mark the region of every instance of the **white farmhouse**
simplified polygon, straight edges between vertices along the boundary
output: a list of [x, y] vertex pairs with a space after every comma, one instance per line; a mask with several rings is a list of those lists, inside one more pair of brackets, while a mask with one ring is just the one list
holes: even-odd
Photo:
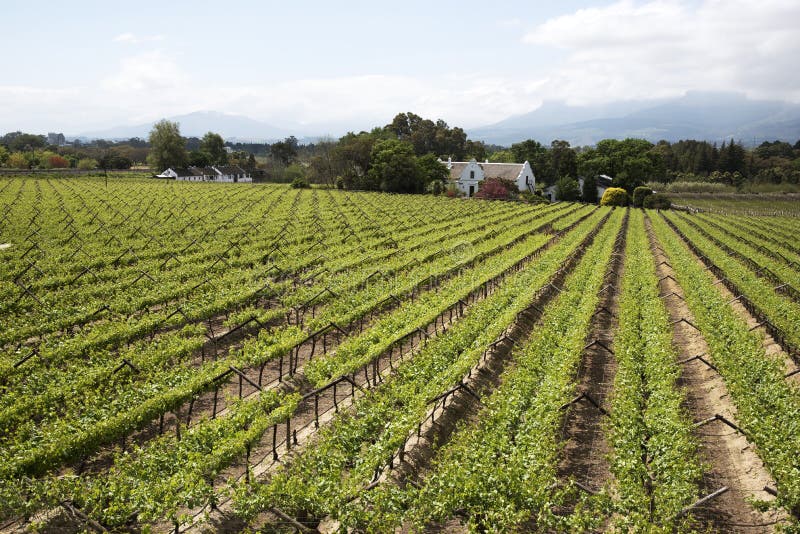
[[252, 176], [246, 171], [240, 167], [236, 166], [211, 166], [207, 167], [169, 168], [164, 171], [155, 177], [162, 178], [169, 178], [182, 181], [200, 181], [223, 182], [236, 182], [247, 183], [252, 182]]
[[229, 182], [252, 182], [252, 178], [250, 174], [239, 166], [232, 165], [234, 166], [217, 166], [211, 167], [218, 173], [214, 181]]
[[480, 184], [483, 180], [491, 178], [499, 178], [515, 182], [519, 191], [535, 191], [535, 176], [528, 161], [521, 164], [513, 163], [479, 163], [474, 159], [468, 162], [453, 162], [449, 157], [447, 162], [443, 162], [450, 172], [450, 180], [455, 183], [459, 190], [471, 197], [479, 190]]

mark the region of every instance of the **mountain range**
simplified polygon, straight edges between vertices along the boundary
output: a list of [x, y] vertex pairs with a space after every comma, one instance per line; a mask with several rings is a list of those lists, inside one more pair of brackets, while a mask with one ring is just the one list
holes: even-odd
[[748, 144], [777, 139], [794, 142], [800, 139], [800, 105], [779, 101], [751, 100], [738, 93], [689, 92], [682, 97], [647, 101], [623, 101], [593, 106], [569, 106], [561, 102], [547, 102], [532, 112], [510, 117], [494, 124], [469, 130], [469, 137], [497, 144], [506, 145], [529, 138], [545, 142], [555, 139], [565, 139], [574, 146], [591, 145], [602, 139], [611, 138], [621, 139], [629, 137], [642, 138], [655, 142], [663, 139], [672, 142], [682, 139], [694, 139], [720, 142], [732, 139]]
[[[734, 139], [749, 146], [767, 140], [785, 140], [793, 143], [800, 139], [800, 104], [767, 100], [751, 100], [741, 94], [725, 92], [688, 92], [684, 96], [667, 99], [618, 101], [600, 105], [572, 106], [562, 102], [548, 101], [534, 111], [509, 117], [491, 125], [466, 130], [470, 138], [506, 146], [527, 139], [535, 139], [544, 143], [557, 139], [568, 140], [573, 146], [592, 145], [602, 139], [636, 137], [656, 142], [663, 139], [673, 142], [682, 139], [693, 139], [717, 142]], [[281, 127], [243, 116], [210, 111], [200, 111], [168, 118], [180, 123], [181, 133], [188, 137], [200, 137], [210, 130], [230, 141], [271, 142], [294, 134], [301, 142], [313, 140], [336, 129], [342, 129], [337, 135], [345, 133], [345, 127], [285, 125]], [[154, 122], [150, 122], [83, 133], [69, 138], [96, 139], [127, 139], [133, 137], [146, 138]], [[377, 125], [365, 124], [358, 129], [369, 130]]]

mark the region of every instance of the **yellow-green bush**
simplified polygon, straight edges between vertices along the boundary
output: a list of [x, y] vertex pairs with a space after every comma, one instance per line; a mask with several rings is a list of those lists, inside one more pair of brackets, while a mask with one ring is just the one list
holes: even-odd
[[605, 190], [600, 202], [600, 206], [628, 206], [628, 195], [625, 189], [612, 187]]

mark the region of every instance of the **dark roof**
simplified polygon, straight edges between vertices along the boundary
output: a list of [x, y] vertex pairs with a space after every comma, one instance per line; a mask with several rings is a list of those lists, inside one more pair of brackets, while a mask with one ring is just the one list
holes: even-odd
[[237, 175], [246, 174], [245, 172], [241, 167], [233, 165], [226, 166], [215, 166], [223, 175]]
[[[524, 164], [512, 163], [482, 163], [476, 162], [479, 167], [483, 170], [485, 178], [500, 178], [515, 181], [522, 171]], [[450, 175], [451, 179], [458, 180], [464, 170], [470, 162], [451, 162]]]
[[452, 162], [450, 170], [450, 176], [452, 180], [458, 180], [465, 167], [468, 165], [468, 162]]
[[189, 167], [189, 170], [192, 174], [192, 176], [203, 176], [208, 174], [205, 172], [205, 168], [199, 167]]
[[610, 187], [612, 183], [612, 178], [605, 175], [598, 175], [595, 177], [596, 181], [599, 186], [608, 187]]
[[172, 169], [176, 174], [179, 177], [183, 177], [196, 176], [196, 175], [191, 169], [185, 168], [172, 168]]
[[479, 165], [483, 170], [486, 178], [497, 178], [515, 181], [523, 170], [524, 164], [512, 163], [480, 163]]

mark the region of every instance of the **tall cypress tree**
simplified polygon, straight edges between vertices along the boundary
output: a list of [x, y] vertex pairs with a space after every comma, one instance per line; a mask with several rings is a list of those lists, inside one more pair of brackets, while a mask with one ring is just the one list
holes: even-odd
[[726, 141], [723, 141], [723, 143], [719, 150], [719, 155], [716, 167], [717, 170], [724, 172], [729, 170], [729, 153], [728, 149], [726, 145]]
[[584, 180], [582, 191], [582, 197], [583, 202], [594, 204], [598, 203], [597, 184], [596, 176], [592, 174], [587, 177]]

